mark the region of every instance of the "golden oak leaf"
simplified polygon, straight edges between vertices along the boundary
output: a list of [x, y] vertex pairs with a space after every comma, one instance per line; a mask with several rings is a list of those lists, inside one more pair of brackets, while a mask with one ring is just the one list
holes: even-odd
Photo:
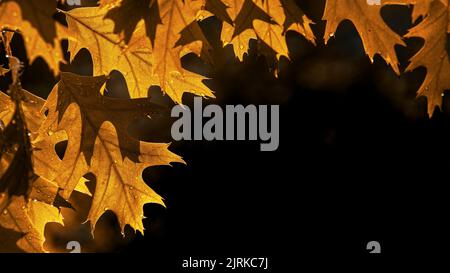
[[100, 91], [106, 80], [105, 76], [91, 77], [84, 77], [69, 73], [61, 73], [61, 80], [52, 91], [47, 100], [45, 107], [49, 109], [47, 119], [43, 122], [41, 135], [56, 135], [63, 129], [67, 135], [68, 141], [66, 152], [59, 166], [60, 171], [55, 180], [62, 189], [61, 196], [67, 200], [71, 193], [77, 186], [81, 178], [89, 172], [95, 175], [97, 180], [88, 220], [90, 220], [93, 230], [97, 221], [106, 210], [111, 210], [116, 213], [123, 231], [124, 225], [129, 224], [135, 229], [143, 232], [142, 220], [141, 216], [143, 212], [142, 206], [148, 202], [162, 203], [161, 198], [143, 182], [141, 174], [143, 169], [148, 166], [169, 164], [171, 162], [183, 162], [181, 158], [169, 151], [167, 144], [151, 143], [139, 141], [129, 136], [127, 129], [130, 122], [139, 117], [149, 117], [162, 109], [145, 99], [121, 99], [109, 98], [101, 95]]
[[411, 63], [406, 70], [411, 71], [419, 67], [425, 67], [427, 71], [426, 77], [418, 92], [418, 95], [427, 97], [428, 105], [428, 113], [431, 117], [437, 105], [440, 108], [442, 104], [442, 95], [444, 91], [450, 89], [450, 68], [449, 57], [447, 49], [447, 34], [450, 33], [448, 26], [450, 22], [450, 7], [448, 1], [435, 0], [431, 3], [428, 14], [423, 21], [409, 31], [404, 37], [419, 37], [425, 40], [423, 48], [411, 59]]
[[[139, 162], [135, 162], [127, 157], [123, 158], [121, 153], [119, 141], [116, 130], [110, 121], [102, 124], [95, 144], [96, 148], [92, 157], [90, 171], [97, 175], [97, 180], [96, 188], [88, 218], [89, 219], [93, 230], [96, 223], [106, 210], [111, 210], [116, 214], [123, 233], [125, 225], [129, 224], [133, 228], [143, 233], [144, 229], [142, 221], [144, 217], [143, 210], [143, 205], [149, 203], [155, 203], [164, 205], [162, 198], [148, 186], [145, 183], [142, 178], [142, 171], [147, 167], [157, 165], [167, 165], [171, 162], [183, 162], [181, 158], [171, 153], [167, 149], [169, 145], [165, 144], [141, 142], [139, 144], [140, 154], [138, 158]], [[102, 138], [104, 137], [109, 140], [105, 142]]]
[[284, 56], [288, 57], [288, 49], [285, 35], [287, 31], [291, 30], [302, 34], [305, 38], [314, 43], [315, 43], [315, 37], [310, 26], [312, 22], [301, 10], [295, 3], [293, 0], [279, 0], [267, 1], [259, 0], [257, 3], [265, 13], [271, 17], [273, 21], [269, 22], [257, 19], [253, 23], [254, 29], [259, 39], [261, 40], [276, 52], [278, 58]]
[[350, 20], [356, 28], [362, 40], [365, 51], [373, 62], [375, 54], [380, 54], [384, 59], [393, 69], [397, 74], [401, 74], [398, 65], [398, 61], [395, 50], [395, 45], [399, 45], [406, 46], [401, 37], [391, 29], [384, 21], [380, 13], [382, 5], [369, 5], [367, 0], [327, 0], [323, 19], [327, 21], [324, 37], [326, 43], [334, 36], [338, 26], [343, 20]]
[[225, 0], [225, 4], [229, 7], [228, 12], [235, 25], [232, 25], [225, 22], [223, 25], [221, 38], [225, 45], [232, 44], [234, 49], [235, 54], [242, 62], [244, 54], [248, 52], [250, 40], [258, 38], [253, 28], [253, 21], [258, 20], [269, 23], [271, 22], [271, 18], [259, 7], [255, 4], [253, 0]]
[[207, 56], [209, 55], [208, 51], [209, 45], [204, 35], [197, 22], [197, 15], [201, 7], [201, 1], [192, 0], [183, 2], [182, 0], [157, 0], [154, 5], [158, 5], [159, 15], [161, 19], [161, 23], [156, 27], [156, 37], [153, 48], [153, 57], [154, 63], [153, 70], [153, 74], [155, 78], [155, 83], [177, 103], [182, 103], [182, 97], [185, 91], [201, 96], [214, 97], [213, 92], [202, 82], [207, 78], [184, 69], [182, 66], [180, 58], [190, 51], [200, 56], [202, 53]]
[[50, 68], [55, 74], [59, 73], [59, 63], [64, 61], [63, 53], [60, 42], [67, 37], [66, 28], [53, 19], [53, 15], [56, 11], [56, 1], [52, 0], [8, 0], [4, 1], [0, 1], [0, 28], [7, 28], [19, 31], [23, 37], [26, 51], [29, 59], [31, 63], [38, 57], [42, 57], [48, 64]]
[[0, 219], [0, 226], [7, 229], [24, 235], [17, 242], [17, 246], [24, 251], [37, 253], [46, 252], [43, 245], [45, 240], [44, 233], [46, 224], [52, 222], [63, 224], [61, 214], [57, 208], [39, 201], [30, 199], [26, 200], [24, 196], [13, 196], [9, 198], [6, 194], [0, 195], [0, 206], [1, 210]]
[[60, 131], [46, 136], [39, 135], [33, 143], [34, 151], [33, 150], [34, 171], [40, 175], [52, 181], [56, 181], [60, 171], [61, 160], [58, 156], [54, 151], [55, 147], [55, 144], [57, 144], [67, 140], [67, 136], [64, 131]]
[[[232, 24], [224, 20], [221, 39], [227, 44], [232, 43], [237, 58], [242, 61], [244, 54], [248, 52], [250, 39], [257, 39], [265, 44], [271, 51], [275, 52], [277, 59], [281, 56], [288, 56], [288, 50], [285, 33], [291, 30], [299, 33], [311, 42], [315, 43], [315, 37], [310, 27], [312, 22], [292, 0], [275, 0], [271, 1], [261, 0], [240, 0], [234, 1], [226, 0], [225, 3], [229, 9], [228, 11], [233, 22]], [[272, 53], [266, 50], [261, 50], [261, 54], [271, 57]]]
[[[129, 0], [119, 0], [114, 7], [109, 10], [105, 17], [114, 21], [114, 33], [122, 35], [128, 44], [132, 33], [136, 28], [137, 24], [144, 19], [146, 32], [152, 43], [152, 47], [155, 47], [156, 31], [157, 27], [164, 27], [160, 13], [161, 6], [164, 7], [172, 3], [177, 4], [177, 2], [172, 0], [166, 0], [159, 2], [155, 0], [143, 0], [139, 1]], [[203, 2], [198, 0], [189, 0], [182, 3], [181, 9], [186, 9], [191, 15], [185, 14], [181, 21], [170, 22], [171, 28], [175, 28], [179, 24], [181, 30], [177, 33], [181, 35], [177, 39], [173, 39], [172, 44], [167, 48], [174, 48], [178, 46], [182, 46], [182, 56], [189, 53], [195, 53], [201, 57], [205, 57], [206, 61], [211, 61], [210, 52], [211, 48], [197, 22], [192, 14], [194, 13], [201, 14], [200, 8]], [[170, 41], [164, 40], [164, 43], [170, 43]]]
[[[67, 135], [65, 131], [60, 131], [44, 136], [40, 135], [33, 143], [33, 147], [34, 149], [33, 154], [34, 172], [41, 177], [45, 177], [49, 181], [56, 181], [42, 186], [34, 182], [32, 190], [40, 194], [43, 198], [47, 197], [48, 200], [55, 200], [56, 194], [48, 194], [60, 190], [57, 183], [62, 184], [60, 176], [63, 162], [55, 152], [55, 144], [57, 144], [67, 140]], [[90, 192], [86, 185], [87, 179], [81, 177], [73, 190], [86, 195], [91, 196]], [[64, 196], [67, 202], [67, 195], [63, 195], [64, 191], [60, 194]]]
[[[199, 55], [204, 52], [202, 45], [207, 42], [194, 16], [188, 18], [187, 14], [195, 12], [187, 8], [188, 4], [183, 3], [179, 0], [171, 0], [153, 4], [148, 8], [149, 14], [141, 14], [142, 19], [138, 21], [129, 20], [130, 16], [122, 15], [135, 10], [136, 5], [129, 1], [119, 2], [119, 6], [98, 8], [85, 8], [75, 9], [67, 13], [70, 34], [69, 47], [72, 59], [80, 49], [87, 48], [91, 53], [94, 63], [94, 75], [108, 74], [113, 70], [121, 71], [125, 78], [132, 98], [147, 97], [149, 87], [156, 84], [176, 102], [181, 103], [183, 92], [189, 92], [200, 95], [213, 97], [211, 90], [202, 81], [206, 78], [182, 68], [180, 58], [191, 51]], [[160, 13], [161, 20], [157, 19]]]
[[108, 13], [108, 8], [88, 7], [90, 8], [78, 8], [66, 13], [69, 30], [69, 47], [71, 62], [82, 48], [88, 49], [92, 57], [94, 66], [94, 75], [107, 75], [114, 70], [120, 71], [126, 80], [131, 98], [148, 97], [148, 89], [152, 83], [151, 73], [152, 69], [152, 61], [150, 41], [146, 35], [142, 20], [134, 32], [128, 44], [118, 34], [114, 34], [114, 24], [112, 20], [103, 18]]

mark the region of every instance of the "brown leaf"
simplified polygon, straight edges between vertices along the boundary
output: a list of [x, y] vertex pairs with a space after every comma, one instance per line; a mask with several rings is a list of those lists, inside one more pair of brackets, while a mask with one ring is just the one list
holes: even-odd
[[365, 50], [372, 62], [375, 55], [380, 54], [384, 59], [394, 70], [398, 74], [400, 74], [399, 65], [395, 50], [395, 45], [407, 46], [399, 35], [389, 28], [381, 16], [381, 5], [369, 5], [366, 0], [327, 0], [323, 19], [327, 21], [324, 37], [326, 43], [334, 36], [338, 26], [343, 20], [350, 20], [356, 28], [362, 40]]
[[442, 104], [442, 95], [444, 91], [450, 89], [450, 68], [449, 57], [447, 51], [447, 34], [450, 33], [448, 26], [450, 22], [450, 8], [447, 1], [434, 0], [431, 4], [429, 11], [423, 14], [428, 14], [421, 23], [411, 29], [405, 37], [421, 37], [425, 42], [423, 47], [411, 60], [411, 64], [407, 67], [407, 71], [411, 71], [419, 67], [424, 67], [428, 70], [426, 77], [418, 92], [418, 96], [423, 96], [427, 97], [428, 103], [428, 113], [431, 117], [437, 105], [440, 108]]

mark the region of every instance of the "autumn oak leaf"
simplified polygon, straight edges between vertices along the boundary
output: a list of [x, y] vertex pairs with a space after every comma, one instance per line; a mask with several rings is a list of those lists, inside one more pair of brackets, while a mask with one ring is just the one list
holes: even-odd
[[406, 70], [411, 71], [419, 67], [425, 67], [427, 71], [425, 79], [418, 92], [418, 96], [426, 96], [428, 103], [428, 113], [431, 117], [436, 107], [441, 107], [442, 103], [442, 95], [445, 90], [450, 90], [450, 68], [449, 57], [447, 49], [448, 33], [450, 33], [450, 6], [447, 0], [443, 1], [439, 0], [435, 0], [430, 4], [428, 12], [422, 12], [425, 16], [424, 20], [409, 31], [404, 37], [418, 37], [424, 39], [424, 46], [416, 55], [412, 57], [411, 62]]
[[369, 5], [367, 0], [327, 0], [323, 19], [327, 21], [326, 28], [324, 35], [324, 39], [326, 43], [334, 36], [337, 29], [341, 22], [345, 20], [350, 20], [354, 25], [362, 40], [365, 51], [373, 63], [374, 56], [377, 54], [381, 55], [386, 62], [390, 65], [397, 74], [400, 74], [399, 64], [395, 49], [396, 45], [406, 46], [401, 36], [392, 30], [384, 21], [381, 15], [381, 11], [382, 5]]
[[197, 54], [199, 56], [204, 55], [208, 56], [208, 48], [210, 47], [200, 27], [197, 22], [197, 15], [201, 7], [201, 1], [163, 0], [154, 1], [158, 8], [161, 22], [156, 29], [156, 38], [154, 42], [153, 53], [154, 66], [153, 67], [153, 74], [156, 79], [155, 83], [177, 103], [182, 103], [182, 96], [185, 91], [205, 97], [214, 97], [213, 93], [204, 83], [205, 77], [187, 70], [182, 67], [180, 58], [190, 52]]
[[[129, 34], [131, 28], [126, 27], [122, 34], [121, 25], [129, 24], [127, 17], [120, 21], [110, 20], [111, 14], [110, 6], [86, 8], [78, 8], [66, 13], [70, 32], [69, 46], [71, 61], [82, 48], [88, 49], [93, 59], [94, 65], [94, 75], [108, 74], [115, 69], [125, 76], [131, 98], [138, 98], [148, 97], [148, 89], [154, 85], [159, 85], [175, 102], [181, 103], [183, 92], [189, 92], [199, 95], [213, 97], [211, 90], [203, 83], [205, 77], [183, 69], [180, 59], [186, 53], [185, 49], [198, 54], [202, 52], [202, 43], [206, 41], [198, 25], [194, 25], [194, 17], [190, 18], [185, 17], [194, 11], [176, 9], [183, 5], [188, 5], [176, 0], [162, 2], [158, 9], [161, 15], [161, 25], [154, 21], [157, 40], [152, 41], [148, 34], [148, 25], [143, 18], [137, 23], [133, 33]], [[182, 40], [181, 32], [189, 26], [186, 39], [186, 44], [177, 44]]]
[[[44, 233], [46, 224], [51, 222], [63, 225], [63, 219], [58, 209], [51, 205], [35, 200], [27, 199], [23, 196], [13, 196], [10, 198], [4, 193], [0, 195], [0, 227], [22, 235], [16, 243], [19, 248], [26, 252], [37, 253], [46, 252], [44, 245], [45, 238]], [[7, 236], [11, 236], [11, 234], [7, 234]]]
[[[138, 118], [146, 118], [161, 111], [161, 107], [151, 103], [146, 99], [119, 99], [106, 97], [101, 95], [101, 89], [107, 79], [103, 76], [93, 77], [86, 77], [68, 73], [61, 73], [61, 79], [49, 96], [45, 106], [49, 110], [48, 115], [42, 126], [41, 137], [59, 135], [61, 130], [67, 134], [68, 144], [63, 158], [58, 167], [60, 171], [55, 180], [62, 190], [61, 195], [67, 200], [84, 175], [91, 173], [96, 176], [96, 186], [88, 218], [93, 230], [99, 218], [109, 209], [117, 215], [122, 230], [127, 223], [136, 230], [143, 232], [142, 218], [143, 214], [143, 205], [147, 203], [154, 203], [163, 204], [161, 197], [145, 184], [142, 178], [142, 172], [146, 167], [158, 165], [167, 165], [173, 162], [184, 162], [181, 158], [168, 150], [168, 144], [160, 143], [150, 143], [137, 140], [129, 135], [127, 129], [130, 122]], [[58, 141], [59, 137], [54, 139]]]
[[23, 36], [25, 47], [30, 63], [34, 61], [36, 58], [41, 57], [45, 60], [55, 75], [59, 73], [59, 64], [64, 62], [63, 51], [61, 45], [61, 40], [67, 37], [66, 28], [54, 19], [53, 15], [56, 11], [57, 2], [54, 0], [42, 0], [38, 1], [24, 0], [6, 0], [0, 2], [0, 28], [7, 28], [12, 30], [16, 30]]

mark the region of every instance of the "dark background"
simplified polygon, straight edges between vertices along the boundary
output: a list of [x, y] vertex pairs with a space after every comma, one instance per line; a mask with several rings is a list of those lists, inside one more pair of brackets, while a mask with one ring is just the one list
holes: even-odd
[[[219, 104], [280, 104], [280, 146], [276, 152], [259, 152], [259, 142], [233, 141], [195, 141], [173, 142], [171, 150], [182, 156], [188, 165], [176, 164], [172, 167], [154, 167], [144, 172], [144, 177], [151, 187], [165, 198], [167, 209], [152, 205], [145, 205], [145, 236], [136, 235], [130, 230], [126, 230], [126, 238], [122, 239], [113, 215], [107, 215], [100, 220], [99, 237], [94, 240], [85, 236], [86, 228], [82, 227], [52, 238], [48, 244], [64, 250], [65, 243], [73, 238], [87, 243], [89, 251], [118, 252], [125, 254], [100, 258], [113, 263], [133, 261], [136, 257], [151, 268], [180, 269], [183, 258], [255, 257], [269, 257], [273, 271], [299, 267], [311, 257], [322, 259], [343, 257], [348, 258], [379, 259], [367, 253], [366, 244], [373, 239], [381, 243], [383, 257], [439, 256], [448, 252], [448, 193], [446, 185], [449, 179], [450, 117], [448, 96], [444, 96], [443, 112], [436, 111], [431, 120], [426, 113], [426, 99], [414, 97], [426, 73], [424, 68], [398, 77], [378, 56], [372, 65], [352, 24], [347, 22], [341, 25], [334, 37], [326, 47], [321, 38], [325, 25], [321, 18], [325, 1], [297, 1], [313, 21], [318, 45], [314, 46], [295, 33], [288, 34], [291, 61], [282, 58], [278, 80], [270, 72], [266, 61], [252, 50], [242, 63], [236, 62], [228, 48], [221, 50], [217, 45], [218, 25], [212, 18], [202, 23], [217, 51], [218, 65], [212, 70], [191, 56], [184, 59], [186, 67], [205, 72], [216, 92], [217, 99], [207, 102]], [[43, 96], [49, 92], [56, 81], [42, 60], [38, 60], [26, 69], [22, 80], [25, 88]], [[132, 123], [131, 131], [143, 140], [171, 142], [170, 127], [173, 120], [165, 117]], [[409, 7], [391, 7], [383, 9], [383, 15], [392, 28], [402, 34], [411, 26]], [[408, 48], [397, 47], [403, 69], [424, 42], [417, 39], [408, 39]], [[83, 52], [71, 66], [64, 66], [63, 70], [90, 75], [89, 53]], [[125, 97], [123, 77], [114, 72], [108, 84], [111, 96]], [[169, 99], [153, 88], [150, 92], [154, 101], [172, 105]], [[23, 52], [20, 39], [15, 38], [16, 52]], [[186, 94], [184, 102], [192, 106], [193, 97]]]

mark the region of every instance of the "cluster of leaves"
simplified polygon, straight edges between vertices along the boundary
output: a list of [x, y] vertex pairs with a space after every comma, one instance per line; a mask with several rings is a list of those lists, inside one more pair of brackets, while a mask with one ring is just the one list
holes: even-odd
[[[372, 61], [376, 54], [380, 54], [397, 74], [401, 73], [395, 49], [396, 45], [406, 46], [404, 38], [417, 37], [423, 39], [425, 43], [421, 49], [411, 60], [406, 72], [411, 71], [419, 67], [425, 67], [427, 71], [426, 77], [418, 92], [418, 96], [426, 96], [428, 103], [428, 113], [431, 117], [436, 107], [441, 107], [443, 91], [450, 89], [450, 75], [449, 58], [447, 48], [447, 35], [450, 31], [450, 1], [446, 0], [382, 0], [380, 5], [368, 5], [366, 0], [327, 0], [323, 19], [327, 21], [324, 39], [326, 43], [333, 36], [338, 26], [343, 20], [350, 20], [356, 28], [363, 42], [365, 50]], [[381, 8], [389, 5], [413, 5], [412, 22], [416, 24], [402, 37], [387, 26], [381, 15]]]
[[[222, 23], [221, 38], [224, 47], [231, 46], [237, 59], [241, 60], [249, 50], [250, 40], [257, 40], [258, 53], [276, 61], [282, 56], [290, 58], [285, 34], [289, 31], [297, 32], [315, 45], [316, 38], [311, 28], [312, 22], [293, 0], [101, 0], [95, 7], [78, 7], [68, 11], [57, 9], [58, 5], [63, 6], [65, 1], [45, 0], [2, 0], [0, 4], [0, 27], [4, 30], [2, 40], [8, 59], [8, 69], [1, 67], [1, 76], [11, 72], [13, 79], [7, 95], [0, 92], [0, 227], [20, 234], [17, 245], [25, 251], [43, 252], [44, 226], [49, 222], [64, 223], [58, 208], [71, 205], [67, 202], [74, 191], [93, 196], [88, 218], [93, 231], [100, 217], [109, 209], [116, 214], [122, 231], [126, 224], [143, 233], [143, 205], [147, 203], [163, 203], [162, 198], [144, 183], [142, 176], [143, 169], [149, 166], [164, 165], [184, 160], [168, 150], [168, 144], [143, 142], [128, 135], [127, 128], [131, 120], [154, 115], [162, 111], [162, 107], [150, 102], [147, 90], [156, 85], [176, 103], [182, 103], [183, 94], [187, 92], [206, 97], [214, 97], [213, 91], [205, 84], [205, 76], [188, 70], [182, 66], [181, 58], [188, 54], [195, 54], [205, 62], [213, 65], [212, 48], [200, 25], [201, 20], [214, 16]], [[427, 69], [427, 76], [418, 93], [428, 98], [430, 116], [435, 107], [441, 105], [443, 91], [450, 88], [449, 60], [446, 48], [447, 34], [450, 30], [450, 8], [448, 0], [384, 0], [381, 5], [369, 5], [366, 0], [327, 0], [323, 19], [327, 21], [324, 39], [326, 43], [333, 36], [339, 24], [346, 19], [352, 21], [362, 38], [365, 50], [372, 60], [376, 54], [381, 55], [397, 74], [401, 74], [395, 50], [396, 45], [406, 45], [402, 37], [389, 28], [381, 15], [381, 8], [386, 5], [414, 5], [413, 20], [418, 23], [403, 38], [420, 37], [426, 41], [423, 47], [412, 59], [407, 71], [423, 66]], [[20, 83], [21, 65], [8, 47], [12, 35], [22, 35], [29, 62], [41, 56], [60, 80], [45, 101], [22, 89]], [[81, 49], [88, 49], [93, 61], [93, 77], [81, 76], [59, 70], [60, 64], [65, 62], [61, 42], [67, 38], [71, 62]], [[103, 95], [107, 75], [114, 71], [122, 73], [127, 85], [130, 99], [114, 99]], [[95, 191], [90, 192], [85, 185], [87, 173], [93, 174], [96, 179]], [[53, 147], [63, 141], [67, 141], [67, 148], [61, 159]], [[63, 13], [67, 25], [55, 20], [55, 12]]]

